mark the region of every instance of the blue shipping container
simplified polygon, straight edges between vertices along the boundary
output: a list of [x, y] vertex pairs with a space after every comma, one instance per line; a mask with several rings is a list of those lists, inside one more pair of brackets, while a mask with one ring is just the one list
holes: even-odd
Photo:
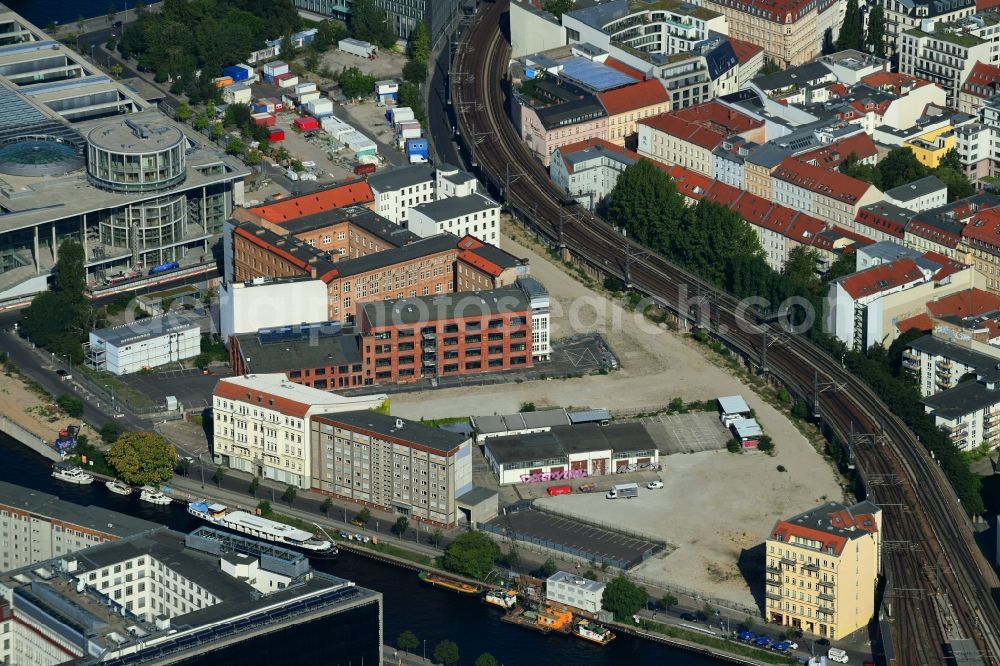
[[249, 74], [246, 69], [235, 65], [233, 66], [224, 67], [222, 71], [224, 76], [228, 76], [232, 78], [234, 82], [242, 81], [249, 78]]
[[428, 140], [424, 138], [419, 139], [411, 139], [406, 141], [406, 150], [408, 158], [411, 163], [418, 162], [425, 162], [428, 160], [429, 150]]
[[266, 104], [254, 104], [252, 107], [254, 113], [268, 113], [268, 108]]

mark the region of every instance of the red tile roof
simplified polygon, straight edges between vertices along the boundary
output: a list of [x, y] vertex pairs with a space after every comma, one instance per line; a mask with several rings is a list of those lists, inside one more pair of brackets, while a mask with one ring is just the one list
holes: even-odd
[[336, 185], [306, 194], [287, 198], [274, 203], [253, 207], [248, 210], [270, 222], [278, 223], [355, 204], [365, 204], [374, 202], [373, 192], [365, 179]]
[[966, 80], [962, 83], [961, 92], [985, 99], [994, 96], [1000, 88], [1000, 67], [977, 61]]
[[922, 313], [912, 317], [896, 322], [896, 328], [900, 333], [904, 333], [910, 329], [915, 328], [921, 331], [929, 333], [933, 328], [933, 322], [929, 315]]
[[763, 122], [741, 113], [713, 100], [698, 105], [677, 110], [640, 120], [639, 124], [644, 124], [654, 129], [687, 141], [708, 149], [713, 150], [720, 145], [725, 138], [754, 130], [763, 126]]
[[976, 6], [977, 12], [981, 12], [990, 9], [1000, 6], [1000, 0], [976, 0]]
[[731, 37], [727, 37], [741, 65], [745, 64], [759, 53], [763, 52], [764, 48], [755, 44]]
[[976, 316], [993, 311], [1000, 310], [1000, 296], [977, 288], [971, 288], [938, 299], [927, 303], [927, 310], [935, 317], [955, 316], [959, 317]]
[[702, 174], [691, 171], [679, 165], [674, 165], [668, 169], [667, 173], [674, 181], [675, 186], [679, 193], [689, 198], [696, 200], [700, 200], [705, 197], [709, 189], [719, 182]]
[[950, 258], [940, 253], [933, 251], [929, 251], [924, 253], [923, 257], [928, 260], [940, 265], [941, 267], [933, 277], [935, 281], [941, 280], [948, 276], [968, 268], [967, 264]]
[[903, 94], [909, 90], [922, 87], [926, 85], [933, 85], [930, 81], [905, 74], [895, 72], [879, 71], [862, 78], [861, 81], [871, 87], [883, 90], [888, 90], [898, 95]]
[[645, 78], [643, 72], [633, 68], [613, 58], [608, 57], [603, 64], [638, 80], [641, 80]]
[[605, 92], [596, 94], [610, 117], [669, 102], [669, 98], [665, 89], [658, 79], [650, 79]]
[[837, 171], [806, 163], [795, 157], [789, 157], [784, 159], [774, 173], [773, 177], [810, 191], [854, 205], [858, 203], [873, 186], [869, 183], [848, 176]]
[[836, 557], [841, 554], [848, 540], [846, 537], [832, 534], [809, 527], [779, 520], [772, 532], [771, 539], [786, 542], [791, 542], [793, 537], [798, 537], [812, 541], [822, 542], [821, 552], [828, 553], [831, 548]]
[[302, 418], [306, 416], [310, 405], [264, 391], [253, 389], [226, 382], [223, 378], [216, 385], [212, 395], [231, 400], [245, 402], [251, 402], [256, 399], [272, 401], [267, 403], [269, 408], [272, 408], [286, 415]]
[[962, 236], [970, 240], [971, 245], [995, 255], [1000, 255], [1000, 208], [987, 208], [978, 213], [962, 228]]
[[856, 134], [830, 144], [802, 154], [796, 155], [797, 159], [830, 169], [836, 168], [853, 153], [860, 161], [877, 155], [877, 149], [870, 135], [865, 132], [860, 132]]
[[889, 289], [922, 280], [924, 276], [922, 272], [912, 259], [906, 258], [879, 265], [848, 276], [839, 281], [840, 286], [855, 300], [880, 293]]

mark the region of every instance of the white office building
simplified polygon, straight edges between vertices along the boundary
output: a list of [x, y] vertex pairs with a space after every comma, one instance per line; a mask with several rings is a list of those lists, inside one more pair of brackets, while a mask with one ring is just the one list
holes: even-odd
[[87, 365], [97, 370], [102, 370], [118, 375], [128, 374], [195, 357], [200, 353], [201, 327], [182, 316], [168, 315], [137, 320], [131, 323], [90, 332], [86, 347]]
[[602, 610], [602, 599], [606, 583], [591, 580], [563, 571], [559, 571], [546, 580], [546, 600], [559, 603], [591, 613], [596, 614]]
[[220, 289], [220, 321], [222, 338], [227, 341], [231, 335], [255, 332], [263, 328], [297, 325], [307, 322], [325, 321], [328, 316], [328, 300], [327, 285], [323, 281], [304, 278], [271, 279], [267, 278], [256, 278], [250, 281], [229, 283]]
[[452, 233], [459, 237], [470, 235], [485, 243], [500, 247], [500, 205], [481, 192], [465, 196], [457, 196], [440, 199], [415, 206], [409, 213], [408, 229], [424, 238], [446, 232]]
[[417, 164], [383, 171], [369, 176], [368, 183], [372, 190], [376, 213], [401, 226], [407, 226], [408, 211], [411, 207], [434, 200], [436, 178], [434, 168], [425, 164]]
[[280, 373], [267, 374], [253, 374], [221, 379], [216, 386], [213, 399], [214, 427], [214, 463], [301, 488], [310, 489], [312, 469], [309, 422], [312, 415], [326, 413], [377, 408], [389, 399], [384, 394], [356, 397], [346, 397], [292, 382]]

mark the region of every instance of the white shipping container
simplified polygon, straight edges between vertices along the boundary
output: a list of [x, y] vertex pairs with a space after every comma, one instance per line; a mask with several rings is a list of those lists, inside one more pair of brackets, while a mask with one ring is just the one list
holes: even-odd
[[312, 101], [319, 99], [320, 95], [319, 91], [311, 91], [298, 96], [300, 106], [301, 105], [305, 105]]
[[338, 49], [345, 52], [353, 54], [357, 56], [366, 58], [377, 52], [377, 48], [367, 42], [350, 38], [346, 38], [338, 41]]
[[409, 107], [401, 107], [390, 110], [392, 111], [392, 121], [396, 126], [402, 122], [414, 120], [415, 116], [413, 110]]
[[271, 77], [279, 76], [289, 72], [289, 68], [288, 64], [282, 61], [277, 61], [265, 64], [263, 67], [264, 74]]
[[252, 92], [250, 85], [238, 85], [229, 86], [224, 89], [222, 94], [224, 101], [228, 104], [251, 104]]
[[399, 132], [399, 136], [403, 139], [409, 139], [420, 138], [422, 135], [422, 131], [419, 124], [415, 127], [408, 127], [404, 128]]
[[293, 88], [298, 85], [299, 81], [298, 77], [293, 76], [283, 79], [277, 81], [279, 87], [284, 88]]
[[286, 176], [287, 176], [289, 180], [295, 181], [299, 180], [299, 176], [297, 172], [292, 169], [288, 169], [286, 172]]
[[316, 91], [317, 88], [315, 83], [309, 82], [304, 82], [296, 85], [295, 89], [295, 93], [300, 95], [304, 93]]
[[343, 140], [343, 136], [351, 132], [355, 131], [353, 127], [332, 116], [327, 116], [321, 120], [321, 128], [336, 140]]
[[305, 105], [308, 112], [315, 117], [327, 116], [333, 114], [333, 104], [331, 100], [323, 98], [319, 98], [311, 101]]

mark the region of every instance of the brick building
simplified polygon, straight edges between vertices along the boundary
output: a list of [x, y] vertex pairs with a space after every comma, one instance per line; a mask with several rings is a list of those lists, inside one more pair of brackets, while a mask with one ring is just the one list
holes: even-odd
[[528, 259], [518, 258], [493, 245], [487, 244], [470, 235], [466, 235], [458, 243], [459, 252], [455, 272], [457, 292], [474, 291], [494, 289], [514, 284], [518, 278], [528, 275], [529, 271]]

